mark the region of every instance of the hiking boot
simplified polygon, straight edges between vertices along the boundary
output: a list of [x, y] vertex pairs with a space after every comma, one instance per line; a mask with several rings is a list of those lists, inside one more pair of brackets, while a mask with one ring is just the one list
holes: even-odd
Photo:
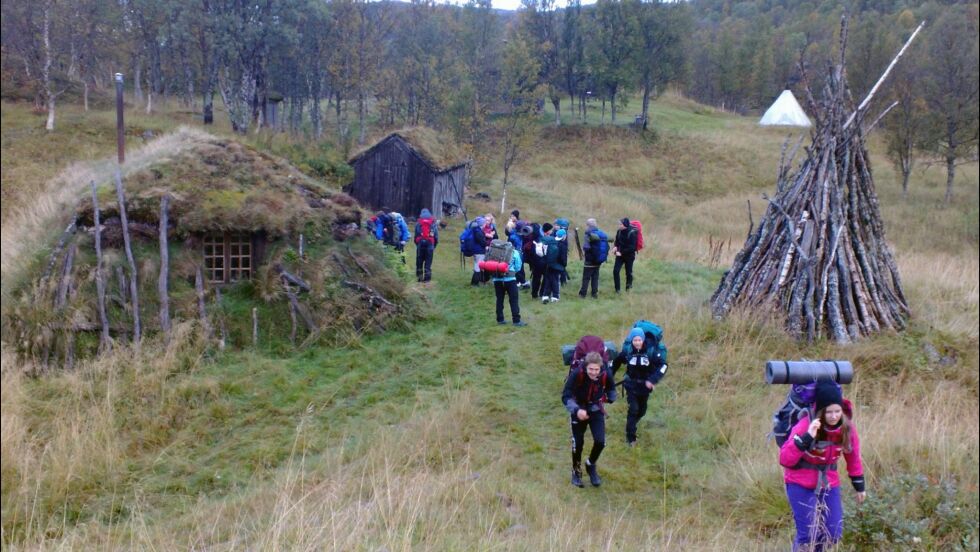
[[559, 301], [559, 297], [550, 297], [550, 302], [553, 303], [557, 302]]
[[505, 325], [507, 324], [506, 321], [502, 320], [498, 320], [497, 323], [499, 325]]
[[575, 486], [580, 488], [584, 488], [584, 484], [582, 480], [582, 476], [581, 471], [577, 469], [573, 469], [571, 479], [571, 483]]
[[545, 304], [550, 302], [550, 296], [541, 296], [542, 303]]
[[596, 466], [587, 460], [585, 466], [592, 486], [597, 487], [601, 486], [601, 479], [598, 474]]
[[518, 321], [513, 323], [513, 325], [516, 327], [526, 327], [527, 325], [527, 323], [522, 321]]
[[631, 440], [633, 441], [627, 441], [627, 447], [631, 449], [634, 449], [637, 445], [637, 441], [635, 440]]
[[587, 297], [586, 293], [580, 293], [578, 294], [580, 298], [585, 299]]

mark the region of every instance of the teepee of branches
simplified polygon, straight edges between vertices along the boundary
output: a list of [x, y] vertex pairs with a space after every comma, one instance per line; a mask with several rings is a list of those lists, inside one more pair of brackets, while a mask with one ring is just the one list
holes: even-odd
[[786, 314], [786, 331], [798, 338], [812, 340], [821, 335], [845, 343], [885, 329], [902, 330], [910, 313], [895, 260], [886, 240], [864, 136], [884, 113], [864, 128], [866, 111], [874, 94], [921, 28], [914, 32], [861, 104], [856, 107], [848, 89], [844, 62], [847, 37], [847, 20], [842, 18], [839, 59], [831, 66], [819, 101], [815, 99], [804, 70], [805, 100], [815, 121], [805, 158], [794, 173], [788, 169], [800, 144], [787, 157], [785, 144], [779, 168], [775, 198], [764, 197], [769, 204], [757, 228], [752, 231], [710, 300], [714, 316], [723, 317], [733, 309], [769, 306]]

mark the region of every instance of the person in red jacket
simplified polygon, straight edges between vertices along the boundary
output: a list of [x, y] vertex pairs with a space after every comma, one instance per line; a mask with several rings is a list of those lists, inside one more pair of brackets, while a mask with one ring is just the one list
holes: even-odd
[[779, 461], [784, 470], [784, 479], [788, 500], [792, 509], [796, 528], [793, 550], [819, 551], [831, 548], [839, 541], [843, 532], [843, 515], [840, 492], [840, 478], [838, 474], [838, 460], [842, 455], [859, 505], [866, 497], [858, 433], [851, 419], [852, 409], [851, 403], [843, 398], [839, 385], [832, 382], [822, 382], [817, 385], [812, 420], [806, 415], [796, 424], [780, 450]]

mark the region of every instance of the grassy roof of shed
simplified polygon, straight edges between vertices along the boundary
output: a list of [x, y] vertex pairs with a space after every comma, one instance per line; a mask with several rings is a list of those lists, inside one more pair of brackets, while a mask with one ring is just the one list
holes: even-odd
[[349, 160], [349, 164], [353, 164], [376, 147], [390, 138], [397, 136], [407, 143], [434, 169], [438, 171], [444, 171], [471, 162], [465, 150], [451, 138], [433, 129], [426, 127], [406, 127], [395, 131], [384, 134], [369, 142], [371, 145], [358, 150]]
[[[165, 193], [171, 196], [170, 218], [179, 234], [227, 231], [250, 232], [265, 231], [274, 237], [296, 232], [315, 218], [330, 223], [334, 218], [345, 222], [359, 220], [359, 213], [349, 198], [306, 176], [284, 160], [255, 150], [236, 141], [201, 133], [187, 135], [192, 144], [124, 176], [128, 217], [131, 221], [158, 224], [160, 200]], [[114, 182], [103, 182], [98, 189], [102, 220], [119, 215]], [[77, 213], [82, 224], [92, 223], [92, 203], [87, 194], [80, 202]]]

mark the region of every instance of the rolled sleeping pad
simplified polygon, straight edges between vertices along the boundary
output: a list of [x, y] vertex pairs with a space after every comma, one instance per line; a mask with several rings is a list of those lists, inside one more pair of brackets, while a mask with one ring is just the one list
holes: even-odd
[[508, 262], [498, 261], [496, 264], [496, 272], [501, 273], [506, 273], [508, 269]]
[[[563, 362], [565, 366], [570, 366], [574, 355], [575, 345], [563, 345], [561, 349], [562, 353]], [[615, 342], [607, 340], [604, 342], [606, 350], [611, 362], [618, 355], [619, 351]]]
[[839, 360], [807, 361], [793, 361], [771, 360], [766, 362], [765, 376], [767, 384], [803, 384], [821, 381], [833, 381], [839, 384], [848, 384], [852, 381], [854, 374], [852, 365], [849, 361]]
[[487, 267], [487, 261], [479, 261], [477, 265], [480, 270], [483, 271], [490, 271]]

